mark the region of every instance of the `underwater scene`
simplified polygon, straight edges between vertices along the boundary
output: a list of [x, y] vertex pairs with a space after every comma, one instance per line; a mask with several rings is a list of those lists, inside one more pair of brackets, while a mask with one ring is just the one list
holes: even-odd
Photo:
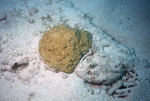
[[0, 101], [150, 101], [150, 23], [150, 0], [112, 0], [38, 0], [0, 0]]

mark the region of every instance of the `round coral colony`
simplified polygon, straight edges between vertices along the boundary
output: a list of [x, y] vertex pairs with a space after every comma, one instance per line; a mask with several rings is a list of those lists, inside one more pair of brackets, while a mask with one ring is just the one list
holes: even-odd
[[57, 71], [62, 71], [66, 73], [72, 73], [74, 70], [76, 66], [82, 57], [83, 53], [84, 52], [88, 52], [92, 45], [92, 36], [88, 31], [80, 30], [72, 28], [70, 28], [64, 25], [54, 26], [51, 30], [45, 32], [42, 38], [39, 43], [39, 52], [41, 56], [45, 62], [49, 67], [54, 69]]

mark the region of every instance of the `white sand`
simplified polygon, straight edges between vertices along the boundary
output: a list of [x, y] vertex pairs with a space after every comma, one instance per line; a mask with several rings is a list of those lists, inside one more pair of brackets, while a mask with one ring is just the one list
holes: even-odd
[[[84, 13], [80, 11], [82, 10], [75, 8], [72, 3], [67, 0], [30, 0], [32, 1], [24, 0], [0, 0], [0, 12], [2, 19], [0, 22], [0, 77], [0, 101], [94, 101], [108, 101], [119, 100], [121, 99], [113, 99], [109, 96], [106, 93], [103, 89], [92, 88], [88, 85], [80, 78], [73, 73], [68, 75], [62, 72], [56, 73], [50, 70], [39, 57], [38, 48], [38, 43], [43, 34], [43, 32], [50, 29], [54, 26], [62, 24], [68, 25], [72, 27], [82, 28], [91, 32], [95, 33], [99, 29], [93, 25], [98, 23], [95, 16], [93, 20], [94, 24], [90, 21], [92, 20], [85, 17]], [[137, 70], [137, 71], [141, 80], [138, 84], [133, 90], [128, 98], [121, 100], [130, 101], [148, 101], [150, 98], [150, 68], [141, 68]], [[118, 26], [111, 27], [113, 22], [109, 23], [103, 22], [97, 25], [101, 29], [105, 29], [114, 37], [124, 44], [136, 49], [138, 50], [144, 44], [149, 41], [145, 41], [150, 37], [145, 37], [145, 39], [142, 39], [143, 43], [138, 46], [136, 41], [131, 39], [130, 34], [126, 34], [122, 35], [122, 29], [126, 26], [120, 26], [118, 29]], [[29, 63], [29, 65], [15, 72], [11, 71], [11, 66], [13, 66], [15, 62], [21, 62], [23, 61]], [[84, 4], [83, 8], [89, 7], [89, 9], [95, 9], [95, 5], [90, 5], [93, 3], [88, 0], [88, 4], [86, 5], [84, 0], [79, 3], [73, 0], [75, 7], [80, 4]], [[135, 27], [131, 27], [131, 33], [141, 33], [141, 31], [136, 30]], [[147, 45], [145, 45], [144, 54], [148, 54], [148, 50]], [[100, 15], [99, 14], [100, 18], [104, 18], [107, 15]], [[102, 7], [104, 13], [106, 5]], [[92, 12], [96, 17], [97, 12]], [[127, 38], [126, 41], [119, 38]], [[108, 17], [107, 20], [111, 21], [111, 18]], [[141, 36], [135, 38], [140, 40]], [[132, 47], [132, 46], [137, 45], [138, 48]], [[136, 23], [133, 23], [132, 26], [136, 25]], [[124, 33], [128, 31], [126, 29]], [[132, 42], [131, 46], [130, 46], [130, 42]]]

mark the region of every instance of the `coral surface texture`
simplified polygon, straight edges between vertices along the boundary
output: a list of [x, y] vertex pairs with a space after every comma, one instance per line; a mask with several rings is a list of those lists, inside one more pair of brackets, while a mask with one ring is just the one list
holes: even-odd
[[89, 32], [81, 30], [70, 28], [66, 26], [62, 25], [58, 26], [57, 26], [48, 31], [45, 32], [42, 38], [39, 43], [39, 52], [41, 56], [47, 65], [52, 68], [58, 71], [62, 71], [68, 73], [72, 73], [74, 70], [80, 59], [81, 59], [84, 52], [88, 52], [90, 47], [91, 47], [92, 43], [92, 36]]

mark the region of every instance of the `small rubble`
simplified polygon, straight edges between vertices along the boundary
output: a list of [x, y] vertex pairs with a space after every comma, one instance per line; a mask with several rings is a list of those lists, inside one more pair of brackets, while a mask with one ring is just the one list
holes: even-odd
[[0, 11], [0, 28], [4, 27], [6, 24], [7, 15], [6, 12], [2, 11]]
[[29, 16], [33, 16], [39, 12], [39, 10], [35, 7], [34, 7], [30, 9], [28, 13], [29, 13]]
[[7, 16], [5, 12], [0, 11], [0, 21], [6, 20]]

